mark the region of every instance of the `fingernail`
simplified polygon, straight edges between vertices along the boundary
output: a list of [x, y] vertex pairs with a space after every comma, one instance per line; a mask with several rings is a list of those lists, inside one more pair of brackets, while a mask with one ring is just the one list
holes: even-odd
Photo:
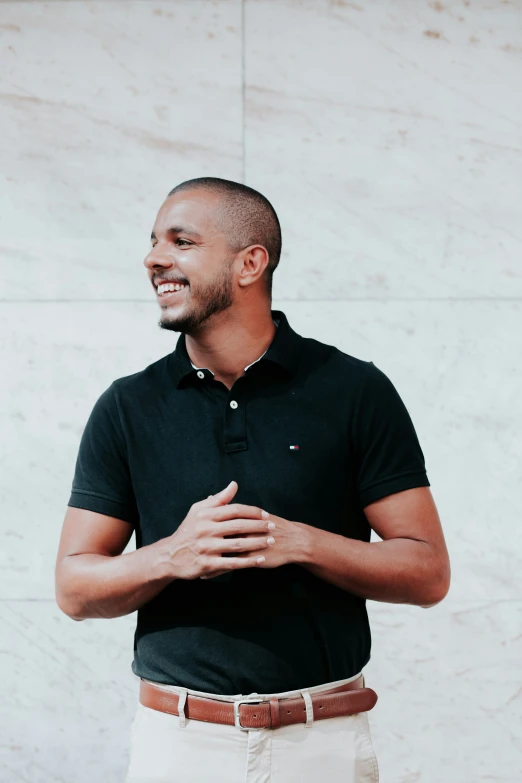
[[271, 522], [269, 522], [267, 527], [271, 530], [275, 529], [276, 526], [275, 523]]
[[257, 563], [261, 563], [265, 561], [265, 557], [264, 556], [260, 556], [262, 557], [257, 558]]
[[267, 518], [269, 517], [269, 513], [265, 510], [263, 510], [262, 513], [262, 518]]
[[268, 537], [267, 540], [267, 544], [271, 545], [275, 543], [275, 539], [272, 537]]

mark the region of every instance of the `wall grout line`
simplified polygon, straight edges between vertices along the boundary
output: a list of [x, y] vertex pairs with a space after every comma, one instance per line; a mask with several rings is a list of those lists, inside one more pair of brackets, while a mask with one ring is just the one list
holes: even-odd
[[[429, 302], [488, 302], [497, 303], [522, 301], [522, 297], [363, 297], [311, 298], [307, 299], [303, 298], [286, 298], [274, 297], [274, 304], [287, 302], [291, 303], [310, 302], [315, 303], [334, 302], [380, 302], [384, 303], [401, 302], [412, 303]], [[108, 303], [119, 304], [125, 304], [134, 303], [155, 306], [156, 302], [149, 299], [135, 299], [129, 298], [113, 299], [109, 298], [89, 299], [14, 299], [0, 298], [0, 304], [64, 304], [76, 303], [83, 304], [104, 304]]]
[[241, 123], [242, 145], [242, 183], [245, 184], [246, 174], [246, 149], [245, 126], [245, 102], [246, 88], [245, 83], [246, 63], [245, 22], [246, 10], [245, 5], [247, 0], [241, 0], [241, 108]]
[[15, 598], [0, 598], [0, 602], [56, 602], [56, 598], [22, 598], [19, 597]]
[[[512, 597], [514, 598], [496, 598], [494, 599], [477, 597], [473, 598], [462, 597], [459, 601], [464, 604], [467, 603], [507, 603], [511, 602], [522, 603], [522, 598]], [[12, 598], [0, 598], [0, 603], [17, 602], [56, 602], [56, 598], [43, 598], [39, 597], [31, 598], [24, 598], [20, 597]], [[376, 602], [372, 602], [376, 609], [380, 608]], [[86, 619], [103, 619], [105, 618], [88, 618]], [[118, 618], [109, 618], [112, 619], [120, 619]], [[129, 550], [132, 552], [136, 550]]]

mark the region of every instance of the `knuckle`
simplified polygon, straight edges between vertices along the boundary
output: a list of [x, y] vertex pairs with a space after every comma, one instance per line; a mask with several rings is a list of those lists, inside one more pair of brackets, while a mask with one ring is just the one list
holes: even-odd
[[200, 570], [206, 573], [212, 572], [215, 568], [212, 558], [209, 556], [205, 556], [200, 559]]
[[215, 529], [215, 526], [205, 518], [198, 521], [196, 528], [199, 536], [210, 536]]
[[205, 530], [203, 526], [199, 524], [197, 524], [194, 531], [196, 542], [197, 545], [200, 541], [205, 535]]
[[213, 551], [215, 542], [208, 537], [201, 537], [198, 542], [198, 549], [199, 553], [205, 555]]

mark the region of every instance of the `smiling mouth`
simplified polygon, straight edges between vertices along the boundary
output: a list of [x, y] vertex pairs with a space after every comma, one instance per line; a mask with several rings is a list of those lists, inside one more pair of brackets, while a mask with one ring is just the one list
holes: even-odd
[[158, 299], [161, 301], [172, 298], [173, 299], [180, 298], [183, 291], [189, 287], [188, 284], [172, 283], [166, 284], [160, 284], [156, 290]]

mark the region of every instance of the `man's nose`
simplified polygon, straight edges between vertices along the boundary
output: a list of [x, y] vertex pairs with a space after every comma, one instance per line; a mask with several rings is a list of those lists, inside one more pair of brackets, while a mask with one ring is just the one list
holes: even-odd
[[172, 260], [167, 253], [159, 250], [152, 249], [145, 258], [143, 263], [148, 270], [152, 270], [160, 268], [166, 268], [172, 265]]

